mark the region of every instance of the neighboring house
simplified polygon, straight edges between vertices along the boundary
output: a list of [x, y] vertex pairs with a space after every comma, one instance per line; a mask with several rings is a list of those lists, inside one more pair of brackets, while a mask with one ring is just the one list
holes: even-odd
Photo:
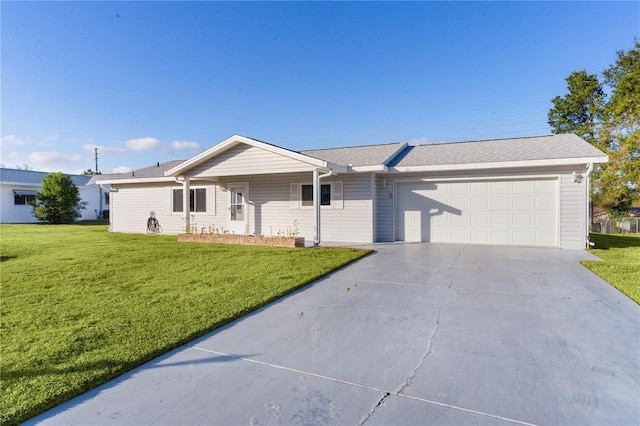
[[575, 135], [562, 135], [412, 146], [402, 143], [350, 147], [296, 152], [243, 136], [233, 136], [189, 160], [166, 163], [97, 181], [111, 185], [111, 230], [117, 232], [143, 233], [152, 210], [165, 233], [176, 234], [188, 229], [207, 230], [211, 227], [237, 234], [271, 235], [296, 230], [309, 241], [365, 243], [402, 241], [541, 246], [582, 249], [587, 245], [589, 174], [593, 164], [608, 161], [605, 154]]
[[[32, 214], [36, 193], [41, 190], [43, 178], [50, 173], [37, 171], [0, 168], [0, 223], [33, 223], [37, 221]], [[101, 218], [109, 212], [109, 192], [102, 189], [96, 182], [97, 177], [106, 178], [110, 175], [97, 175], [93, 176], [81, 175], [69, 175], [74, 183], [78, 188], [82, 201], [87, 202], [86, 209], [82, 210], [81, 220]]]

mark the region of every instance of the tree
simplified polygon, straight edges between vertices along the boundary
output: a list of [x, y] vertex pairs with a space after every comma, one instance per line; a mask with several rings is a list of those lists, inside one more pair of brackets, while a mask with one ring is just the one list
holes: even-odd
[[554, 107], [548, 112], [548, 121], [554, 133], [575, 133], [590, 143], [594, 144], [598, 141], [597, 128], [602, 120], [602, 114], [605, 101], [605, 94], [602, 86], [595, 75], [582, 70], [573, 72], [566, 80], [569, 93], [562, 97], [556, 96], [552, 101]]
[[19, 170], [24, 170], [29, 171], [33, 170], [33, 167], [26, 163], [22, 164], [24, 165], [6, 166], [3, 162], [1, 165], [0, 163], [0, 168], [5, 168]]
[[45, 176], [42, 182], [42, 190], [36, 194], [36, 205], [34, 206], [33, 215], [39, 220], [45, 221], [56, 224], [73, 222], [81, 216], [81, 210], [86, 208], [86, 202], [82, 202], [79, 193], [78, 189], [69, 176], [59, 172], [55, 172]]
[[[568, 93], [562, 97], [558, 96], [552, 99], [553, 107], [549, 110], [548, 121], [554, 133], [574, 132], [609, 155], [609, 162], [596, 167], [592, 176], [592, 193], [595, 203], [603, 206], [612, 214], [626, 214], [639, 198], [640, 184], [640, 43], [636, 41], [634, 47], [628, 51], [617, 51], [616, 61], [603, 71], [602, 84], [595, 75], [580, 71], [574, 72], [566, 79]], [[609, 88], [610, 96], [606, 95], [604, 88]]]
[[90, 168], [82, 172], [83, 175], [100, 175], [103, 173], [99, 172], [95, 172]]

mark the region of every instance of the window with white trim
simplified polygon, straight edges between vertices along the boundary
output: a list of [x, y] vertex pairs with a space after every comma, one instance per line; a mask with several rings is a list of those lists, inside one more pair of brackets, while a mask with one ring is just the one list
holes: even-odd
[[[329, 183], [320, 185], [320, 206], [343, 209], [343, 185], [341, 181], [336, 181]], [[292, 183], [290, 186], [290, 208], [312, 207], [314, 198], [313, 189], [313, 184], [304, 184]]]
[[[207, 193], [206, 188], [196, 188], [190, 189], [189, 206], [189, 212], [207, 212]], [[172, 211], [175, 213], [183, 212], [183, 189], [173, 189]]]

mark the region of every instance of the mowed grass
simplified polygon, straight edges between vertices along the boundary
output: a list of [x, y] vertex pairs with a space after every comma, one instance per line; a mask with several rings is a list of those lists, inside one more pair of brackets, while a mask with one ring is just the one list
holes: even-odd
[[2, 424], [19, 423], [125, 372], [163, 353], [272, 301], [368, 253], [364, 250], [346, 249], [291, 249], [187, 243], [178, 243], [175, 236], [113, 234], [103, 225], [0, 225], [1, 251], [1, 350], [0, 365], [2, 393]]
[[604, 261], [584, 261], [581, 263], [604, 279], [633, 300], [640, 304], [640, 234], [616, 235], [602, 234], [592, 233], [589, 238], [596, 244], [590, 251]]

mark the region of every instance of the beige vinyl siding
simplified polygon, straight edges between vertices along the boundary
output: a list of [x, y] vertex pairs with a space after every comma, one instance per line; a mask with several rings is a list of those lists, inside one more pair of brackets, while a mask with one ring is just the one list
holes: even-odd
[[390, 242], [394, 241], [394, 231], [395, 227], [394, 216], [394, 183], [393, 176], [388, 174], [376, 175], [375, 180], [375, 225], [375, 229], [374, 242]]
[[308, 171], [312, 171], [314, 167], [307, 163], [289, 158], [257, 147], [241, 144], [226, 151], [220, 154], [213, 159], [205, 163], [195, 167], [189, 172], [189, 176], [196, 177], [225, 176], [232, 176], [237, 175], [239, 171], [247, 175], [270, 173], [286, 173]]
[[359, 173], [357, 174], [341, 174], [334, 177], [322, 179], [321, 183], [343, 182], [343, 208], [321, 207], [321, 242], [340, 242], [373, 243], [373, 205], [370, 173]]
[[[295, 221], [297, 221], [299, 236], [313, 240], [313, 209], [291, 209], [290, 204], [290, 183], [312, 180], [312, 173], [294, 173], [289, 174], [250, 176], [235, 176], [219, 182], [226, 191], [227, 184], [243, 182], [248, 183], [248, 199], [247, 214], [250, 233], [267, 236], [286, 235], [295, 231]], [[224, 192], [225, 196], [225, 207], [228, 202], [228, 192]]]
[[[247, 211], [250, 233], [268, 236], [282, 234], [286, 235], [294, 232], [297, 224], [299, 235], [310, 242], [314, 237], [314, 207], [292, 207], [291, 198], [291, 184], [312, 184], [312, 173], [287, 173], [289, 174], [249, 176], [233, 176], [218, 182], [224, 189], [229, 183], [248, 182], [248, 206]], [[339, 203], [332, 202], [332, 206], [321, 206], [321, 242], [355, 242], [368, 243], [372, 242], [372, 203], [370, 199], [370, 174], [347, 175], [342, 174], [336, 177], [322, 179], [321, 184], [330, 184], [336, 182], [343, 182], [343, 207], [339, 209]], [[224, 192], [225, 196], [224, 204], [226, 207], [228, 193]], [[218, 198], [219, 207], [222, 200]]]
[[[388, 242], [394, 240], [395, 219], [394, 214], [394, 182], [398, 182], [425, 179], [432, 180], [457, 178], [472, 179], [501, 179], [543, 176], [547, 177], [554, 176], [558, 179], [558, 201], [557, 205], [558, 225], [558, 248], [582, 249], [585, 247], [587, 214], [585, 194], [586, 188], [586, 178], [580, 183], [573, 182], [571, 174], [575, 171], [584, 175], [586, 171], [584, 166], [566, 166], [564, 167], [550, 167], [492, 170], [471, 172], [463, 171], [424, 173], [396, 173], [380, 174], [376, 176], [376, 205], [375, 242]], [[384, 189], [384, 180], [388, 183]]]
[[[145, 233], [147, 220], [153, 210], [164, 234], [177, 234], [184, 231], [183, 213], [172, 213], [171, 193], [173, 189], [183, 189], [180, 184], [170, 185], [163, 183], [154, 184], [113, 184], [112, 187], [116, 192], [111, 191], [110, 216], [111, 230], [115, 232], [134, 233]], [[192, 213], [192, 223], [197, 225], [198, 229], [212, 225], [226, 225], [225, 208], [221, 209], [220, 203], [216, 203], [216, 215], [208, 207], [207, 213]], [[221, 191], [209, 182], [204, 183], [192, 182], [191, 188], [209, 187], [208, 195], [214, 193], [218, 195]], [[209, 198], [207, 203], [211, 206]]]

